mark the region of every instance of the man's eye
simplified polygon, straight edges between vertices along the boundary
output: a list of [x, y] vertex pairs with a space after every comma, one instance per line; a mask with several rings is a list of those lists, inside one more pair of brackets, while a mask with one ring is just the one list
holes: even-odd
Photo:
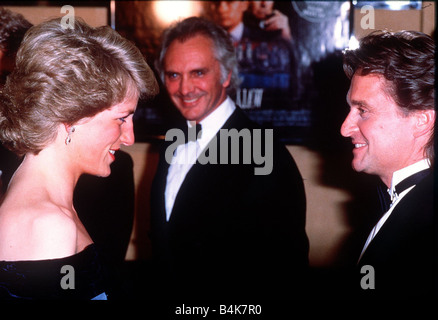
[[166, 76], [167, 78], [171, 79], [175, 79], [179, 76], [178, 75], [177, 73], [167, 73]]
[[127, 122], [126, 121], [126, 117], [121, 118], [117, 119], [119, 120], [123, 123]]

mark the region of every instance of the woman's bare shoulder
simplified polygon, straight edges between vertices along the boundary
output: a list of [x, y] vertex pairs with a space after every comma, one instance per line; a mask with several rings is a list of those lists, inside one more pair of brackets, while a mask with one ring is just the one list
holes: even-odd
[[22, 206], [10, 207], [8, 211], [4, 211], [9, 208], [2, 208], [0, 212], [0, 231], [2, 231], [0, 238], [0, 259], [5, 260], [12, 260], [3, 258], [8, 257], [14, 260], [38, 260], [60, 258], [74, 254], [76, 250], [77, 226], [68, 210], [47, 202], [42, 202], [31, 207]]

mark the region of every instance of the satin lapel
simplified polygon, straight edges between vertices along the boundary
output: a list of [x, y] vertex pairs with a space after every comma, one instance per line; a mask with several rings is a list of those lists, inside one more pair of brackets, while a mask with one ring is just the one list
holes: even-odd
[[390, 250], [393, 246], [397, 246], [397, 240], [410, 235], [414, 238], [416, 237], [411, 235], [414, 234], [416, 229], [421, 234], [421, 228], [428, 225], [432, 225], [433, 203], [433, 174], [425, 178], [397, 204], [387, 221], [383, 225], [375, 237], [370, 243], [363, 256], [361, 262], [380, 257]]
[[[180, 211], [184, 212], [184, 219], [190, 214], [186, 213], [192, 208], [199, 206], [200, 202], [211, 203], [209, 200], [216, 191], [215, 188], [219, 181], [227, 178], [227, 174], [224, 174], [228, 168], [214, 164], [201, 164], [196, 162], [188, 172], [183, 182], [177, 195], [169, 222], [177, 219]], [[229, 129], [234, 128], [239, 130], [247, 124], [246, 118], [241, 115], [242, 111], [236, 107], [236, 109], [221, 129]], [[215, 137], [219, 143], [220, 132], [219, 131]], [[196, 212], [200, 212], [192, 209], [192, 213]], [[218, 160], [219, 158], [219, 151], [218, 153]]]

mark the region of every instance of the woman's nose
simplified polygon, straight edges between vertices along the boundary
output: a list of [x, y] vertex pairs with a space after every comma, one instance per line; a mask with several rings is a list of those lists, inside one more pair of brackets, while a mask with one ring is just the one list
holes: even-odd
[[120, 140], [122, 144], [128, 146], [133, 145], [135, 141], [135, 137], [133, 127], [133, 123], [132, 119], [127, 119], [125, 123], [123, 124], [122, 129], [122, 133], [120, 137]]

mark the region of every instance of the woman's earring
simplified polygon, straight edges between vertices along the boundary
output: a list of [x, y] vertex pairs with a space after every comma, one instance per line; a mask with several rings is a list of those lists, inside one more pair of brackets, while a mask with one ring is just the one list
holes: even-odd
[[75, 133], [75, 127], [73, 126], [71, 126], [69, 130], [67, 138], [65, 139], [65, 143], [66, 145], [70, 144], [71, 140], [71, 135], [74, 131]]

